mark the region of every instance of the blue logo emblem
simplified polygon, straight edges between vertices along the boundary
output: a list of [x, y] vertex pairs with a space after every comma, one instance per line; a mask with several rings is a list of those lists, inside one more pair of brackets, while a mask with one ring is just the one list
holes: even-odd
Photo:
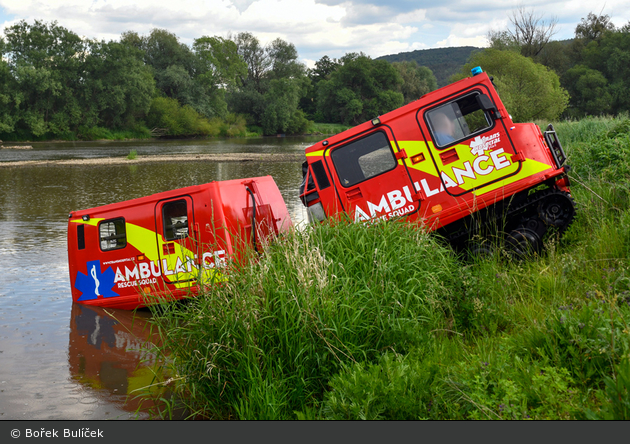
[[106, 271], [101, 274], [101, 265], [99, 260], [87, 262], [87, 267], [88, 275], [78, 271], [75, 283], [75, 288], [82, 292], [82, 294], [78, 301], [92, 300], [98, 298], [98, 296], [109, 297], [115, 297], [120, 295], [111, 290], [114, 285], [115, 274], [111, 267], [108, 267]]

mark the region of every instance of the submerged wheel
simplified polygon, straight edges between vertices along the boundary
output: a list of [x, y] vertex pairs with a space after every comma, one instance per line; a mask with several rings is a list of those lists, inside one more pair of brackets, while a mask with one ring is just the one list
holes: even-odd
[[473, 241], [468, 244], [467, 253], [469, 258], [476, 258], [483, 259], [491, 257], [494, 255], [495, 251], [493, 247], [489, 241]]
[[538, 206], [538, 216], [547, 224], [561, 229], [568, 226], [573, 219], [575, 212], [575, 207], [572, 198], [566, 193], [560, 192], [556, 192], [544, 198]]
[[509, 233], [506, 240], [506, 245], [510, 253], [519, 259], [529, 257], [539, 252], [542, 247], [542, 242], [541, 238], [533, 229], [522, 227], [514, 230]]

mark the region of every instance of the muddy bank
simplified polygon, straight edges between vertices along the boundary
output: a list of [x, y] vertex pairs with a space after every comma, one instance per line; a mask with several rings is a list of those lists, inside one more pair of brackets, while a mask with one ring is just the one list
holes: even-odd
[[305, 153], [222, 153], [220, 154], [165, 155], [145, 156], [139, 156], [132, 160], [125, 157], [108, 157], [83, 159], [49, 160], [19, 161], [0, 162], [0, 168], [5, 167], [52, 166], [59, 165], [67, 166], [116, 165], [126, 164], [128, 165], [163, 162], [173, 163], [174, 162], [300, 162], [305, 160]]

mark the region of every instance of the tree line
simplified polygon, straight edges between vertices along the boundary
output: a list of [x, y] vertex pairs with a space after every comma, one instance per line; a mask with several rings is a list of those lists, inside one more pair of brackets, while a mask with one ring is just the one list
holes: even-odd
[[[129, 31], [110, 41], [83, 38], [56, 23], [21, 21], [6, 29], [0, 41], [0, 139], [15, 140], [127, 138], [157, 136], [226, 136], [301, 134], [314, 130], [314, 122], [355, 125], [404, 105], [437, 88], [436, 78], [431, 70], [411, 59], [392, 63], [360, 53], [349, 53], [338, 59], [323, 56], [310, 70], [300, 61], [294, 44], [278, 38], [264, 46], [255, 35], [245, 32], [225, 37], [201, 36], [188, 45], [166, 29], [153, 29], [147, 36]], [[472, 53], [467, 64], [450, 81], [469, 76], [471, 67], [480, 66], [493, 77], [501, 97], [515, 121], [554, 120], [560, 117], [579, 118], [586, 115], [616, 114], [630, 111], [630, 24], [616, 29], [608, 15], [590, 14], [576, 26], [574, 39], [553, 42], [556, 22], [520, 8], [513, 11], [508, 29], [488, 33], [489, 48]]]
[[264, 46], [254, 34], [244, 32], [229, 37], [203, 36], [194, 40], [192, 45], [183, 44], [176, 35], [164, 29], [153, 29], [147, 36], [131, 31], [123, 33], [118, 40], [109, 41], [84, 38], [54, 22], [20, 22], [6, 29], [0, 40], [0, 137], [6, 140], [83, 139], [107, 138], [115, 131], [124, 136], [139, 137], [154, 135], [177, 136], [204, 135], [244, 136], [248, 131], [268, 135], [280, 133], [299, 134], [306, 132], [313, 121], [354, 125], [401, 106], [437, 88], [436, 80], [431, 71], [412, 62], [391, 64], [360, 53], [350, 53], [336, 60], [324, 55], [311, 70], [298, 60], [298, 52], [293, 44], [279, 38]]

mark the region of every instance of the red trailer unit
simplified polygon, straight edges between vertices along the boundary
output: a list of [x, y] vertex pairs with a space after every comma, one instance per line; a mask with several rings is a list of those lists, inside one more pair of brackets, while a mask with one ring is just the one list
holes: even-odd
[[472, 76], [432, 92], [407, 105], [313, 145], [306, 150], [307, 161], [303, 165], [304, 180], [301, 189], [301, 198], [312, 219], [320, 220], [341, 213], [349, 214], [355, 221], [400, 217], [424, 223], [429, 229], [439, 231], [457, 247], [467, 247], [472, 235], [489, 233], [489, 227], [499, 225], [518, 252], [541, 249], [542, 239], [551, 227], [555, 230], [564, 231], [572, 221], [575, 211], [569, 188], [564, 152], [551, 125], [544, 135], [534, 123], [514, 123], [496, 91], [491, 79], [477, 67]]
[[130, 309], [146, 305], [147, 300], [178, 299], [196, 293], [201, 286], [210, 285], [225, 278], [223, 270], [227, 260], [241, 260], [247, 245], [259, 250], [273, 237], [291, 227], [291, 220], [284, 201], [272, 177], [267, 176], [247, 179], [216, 182], [164, 192], [145, 197], [69, 213], [68, 252], [70, 279], [73, 301], [89, 305]]

